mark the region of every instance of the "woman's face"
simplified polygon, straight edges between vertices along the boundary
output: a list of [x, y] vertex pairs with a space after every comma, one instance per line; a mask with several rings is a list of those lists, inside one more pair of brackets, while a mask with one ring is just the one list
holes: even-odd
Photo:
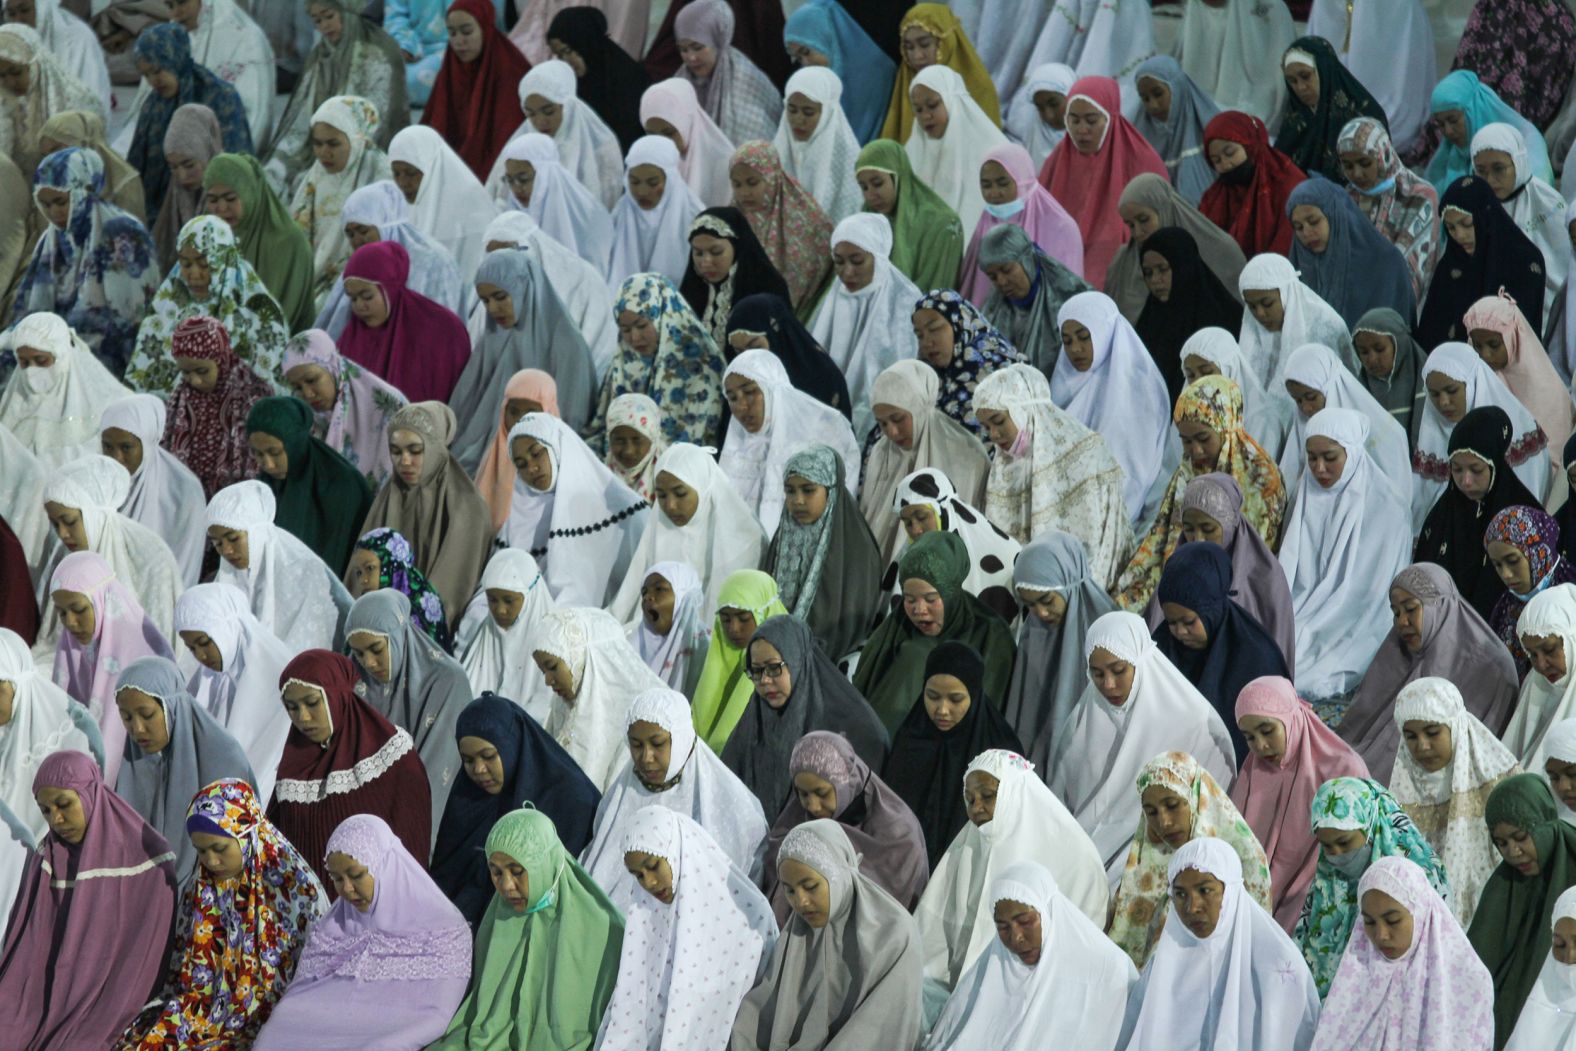
[[1328, 246], [1330, 235], [1330, 225], [1327, 217], [1321, 209], [1311, 204], [1299, 204], [1293, 208], [1291, 218], [1293, 231], [1299, 242], [1311, 252], [1317, 255], [1323, 253]]
[[189, 837], [197, 853], [199, 863], [214, 882], [224, 882], [240, 876], [245, 867], [245, 861], [240, 842], [234, 838], [193, 831]]
[[1555, 794], [1567, 808], [1576, 809], [1576, 763], [1568, 763], [1560, 759], [1551, 757], [1545, 760], [1544, 771]]
[[749, 212], [762, 210], [768, 206], [769, 188], [765, 179], [754, 168], [742, 163], [735, 163], [730, 169], [730, 179], [734, 205], [742, 211]]
[[513, 299], [509, 292], [505, 289], [489, 283], [480, 282], [475, 285], [478, 297], [486, 309], [489, 319], [500, 328], [513, 328], [517, 319]]
[[583, 56], [563, 41], [557, 38], [548, 38], [548, 45], [553, 57], [570, 65], [578, 78], [586, 76], [588, 68]]
[[1449, 765], [1454, 755], [1452, 732], [1448, 724], [1419, 720], [1408, 720], [1403, 723], [1402, 730], [1403, 741], [1412, 758], [1420, 768], [1429, 773], [1436, 773]]
[[48, 520], [58, 540], [70, 553], [88, 549], [89, 541], [81, 510], [52, 501], [46, 501], [44, 506]]
[[1205, 358], [1194, 355], [1187, 355], [1183, 361], [1183, 369], [1186, 382], [1191, 383], [1204, 376], [1220, 374], [1220, 368], [1216, 363]]
[[1557, 962], [1568, 965], [1576, 965], [1576, 919], [1563, 917], [1555, 922], [1552, 933], [1551, 952], [1553, 957]]
[[1184, 510], [1182, 518], [1182, 534], [1184, 543], [1198, 542], [1202, 541], [1223, 544], [1223, 532], [1220, 522], [1200, 509], [1189, 508]]
[[1383, 334], [1364, 330], [1360, 330], [1352, 336], [1355, 348], [1366, 375], [1372, 378], [1386, 380], [1394, 370], [1396, 348], [1394, 338]]
[[506, 435], [524, 415], [531, 413], [538, 413], [543, 411], [543, 406], [538, 402], [528, 398], [516, 397], [506, 399], [503, 408], [503, 428]]
[[463, 11], [451, 11], [446, 18], [449, 46], [455, 58], [464, 63], [472, 63], [480, 57], [483, 49], [484, 37], [482, 28], [474, 17]]
[[659, 117], [651, 117], [644, 122], [644, 129], [647, 134], [664, 137], [673, 142], [682, 157], [687, 155], [687, 144], [679, 131], [673, 124]]
[[1040, 591], [1019, 586], [1016, 590], [1019, 600], [1025, 607], [1040, 623], [1049, 627], [1056, 627], [1062, 625], [1067, 609], [1067, 599], [1055, 590]]
[[1025, 300], [1032, 290], [1032, 281], [1022, 264], [1015, 261], [987, 264], [982, 268], [986, 277], [1005, 299], [1020, 301]]
[[1116, 707], [1124, 705], [1129, 697], [1135, 677], [1135, 668], [1131, 663], [1102, 647], [1097, 646], [1091, 651], [1087, 664], [1090, 681], [1106, 702]]
[[488, 857], [489, 876], [496, 893], [515, 914], [525, 913], [530, 898], [529, 872], [516, 859], [501, 851], [496, 851]]
[[718, 620], [723, 632], [724, 637], [730, 645], [742, 651], [748, 645], [755, 632], [758, 624], [753, 611], [722, 606], [718, 613]]
[[919, 578], [911, 578], [904, 581], [902, 587], [902, 599], [905, 615], [917, 632], [927, 637], [938, 637], [945, 625], [944, 601], [938, 589], [929, 582]]
[[697, 81], [705, 81], [712, 75], [718, 60], [717, 51], [708, 45], [694, 40], [682, 39], [677, 42], [680, 58], [687, 72]]
[[792, 785], [796, 798], [809, 820], [832, 819], [836, 816], [838, 802], [835, 785], [807, 770], [793, 774]]
[[1456, 147], [1465, 149], [1470, 145], [1471, 127], [1464, 111], [1460, 109], [1447, 109], [1434, 114], [1434, 121], [1442, 136]]
[[1426, 612], [1424, 604], [1417, 596], [1399, 587], [1390, 587], [1388, 596], [1392, 615], [1393, 628], [1399, 640], [1410, 653], [1416, 654], [1422, 650]]
[[1316, 68], [1302, 63], [1289, 63], [1284, 66], [1283, 73], [1287, 86], [1300, 103], [1311, 110], [1317, 107], [1320, 89], [1320, 79]]
[[1530, 658], [1532, 670], [1543, 676], [1551, 684], [1557, 683], [1567, 675], [1567, 664], [1563, 639], [1560, 635], [1538, 636], [1523, 634], [1521, 638], [1523, 648]]
[[248, 435], [248, 444], [254, 461], [260, 474], [276, 480], [283, 480], [287, 478], [289, 471], [288, 453], [282, 441], [277, 437], [262, 431], [256, 431]]
[[328, 853], [326, 864], [331, 885], [339, 896], [360, 913], [368, 913], [372, 907], [375, 895], [376, 881], [368, 866], [351, 855], [337, 851]]
[[936, 512], [932, 506], [923, 503], [904, 507], [899, 513], [899, 520], [910, 543], [927, 533], [939, 529]]
[[897, 199], [897, 186], [892, 176], [887, 172], [874, 169], [864, 169], [856, 172], [856, 180], [861, 192], [865, 211], [890, 217], [895, 210]]
[[651, 573], [644, 579], [640, 593], [642, 617], [647, 628], [656, 636], [666, 636], [672, 629], [676, 597], [670, 582], [659, 573]]
[[1482, 360], [1493, 370], [1502, 371], [1509, 365], [1508, 350], [1503, 336], [1500, 332], [1490, 329], [1474, 328], [1469, 330], [1469, 342]]
[[322, 367], [314, 364], [302, 364], [291, 368], [286, 374], [286, 379], [296, 396], [304, 401], [316, 412], [326, 412], [332, 408], [337, 397], [337, 384], [332, 374]]
[[903, 30], [901, 36], [901, 50], [905, 64], [915, 73], [937, 63], [940, 42], [936, 36], [921, 26], [915, 25]]
[[1457, 423], [1469, 410], [1467, 399], [1467, 387], [1465, 383], [1441, 372], [1428, 373], [1425, 379], [1425, 386], [1431, 404], [1445, 421], [1452, 424]]
[[1006, 899], [995, 902], [993, 914], [997, 935], [1003, 946], [1026, 966], [1035, 967], [1041, 959], [1043, 934], [1040, 914], [1032, 906]]
[[225, 184], [214, 182], [205, 189], [205, 208], [207, 213], [220, 219], [235, 230], [245, 216], [245, 206], [238, 192], [234, 188]]
[[540, 492], [546, 492], [554, 489], [555, 477], [551, 453], [547, 445], [527, 435], [520, 435], [511, 441], [511, 456], [521, 481], [531, 488]]
[[831, 63], [828, 56], [801, 43], [795, 42], [788, 42], [786, 48], [791, 60], [799, 67], [829, 67]]
[[787, 98], [785, 112], [786, 121], [790, 132], [796, 142], [806, 142], [812, 137], [819, 123], [823, 107], [800, 92], [791, 92]]
[[1320, 487], [1328, 489], [1336, 484], [1342, 476], [1347, 460], [1346, 450], [1338, 443], [1322, 436], [1314, 436], [1307, 439], [1305, 446], [1308, 469]]
[[212, 272], [209, 262], [201, 251], [194, 244], [186, 244], [179, 249], [178, 258], [180, 277], [193, 298], [200, 301], [206, 299], [211, 281]]
[[1045, 124], [1058, 131], [1065, 131], [1065, 117], [1066, 97], [1064, 93], [1047, 90], [1036, 91], [1033, 99], [1039, 119]]
[[35, 800], [52, 834], [68, 845], [77, 845], [81, 843], [87, 828], [87, 822], [78, 792], [70, 789], [47, 786], [42, 786], [34, 794]]
[[408, 487], [416, 485], [420, 478], [424, 464], [425, 448], [424, 438], [417, 432], [401, 428], [391, 430], [388, 441], [390, 456], [395, 474], [399, 481]]
[[1475, 223], [1471, 214], [1452, 207], [1446, 207], [1441, 215], [1445, 230], [1452, 240], [1458, 244], [1466, 254], [1471, 255], [1475, 253]]
[[746, 672], [755, 686], [755, 691], [772, 710], [781, 710], [791, 698], [793, 686], [791, 672], [780, 651], [771, 643], [764, 639], [755, 638], [750, 642], [747, 657]]
[[916, 85], [909, 92], [914, 111], [916, 124], [928, 138], [939, 139], [944, 136], [949, 122], [949, 115], [944, 101], [939, 93], [921, 85]]
[[206, 393], [215, 390], [219, 382], [218, 366], [215, 361], [200, 358], [176, 357], [175, 362], [183, 383], [193, 391]]
[[344, 278], [343, 285], [352, 313], [363, 325], [374, 329], [379, 328], [386, 324], [390, 316], [389, 304], [380, 286], [373, 282], [354, 278]]
[[1487, 182], [1498, 198], [1502, 201], [1507, 199], [1515, 192], [1516, 186], [1517, 174], [1513, 160], [1508, 152], [1492, 149], [1483, 149], [1473, 155], [1473, 167], [1476, 174]]
[[1486, 552], [1491, 564], [1507, 590], [1521, 594], [1528, 594], [1532, 589], [1531, 565], [1521, 550], [1505, 542], [1496, 540], [1486, 543]]
[[876, 256], [852, 242], [839, 242], [833, 245], [832, 258], [834, 272], [846, 291], [851, 293], [860, 291], [869, 285], [873, 279]]
[[819, 872], [796, 859], [786, 858], [779, 863], [778, 873], [788, 902], [794, 913], [812, 929], [819, 929], [825, 926], [830, 919], [831, 899], [829, 884]]
[[665, 192], [666, 182], [666, 174], [660, 166], [639, 163], [630, 169], [627, 176], [627, 184], [630, 195], [638, 207], [644, 210], [651, 210], [660, 204]]
[[1143, 251], [1140, 257], [1141, 272], [1150, 295], [1160, 302], [1169, 302], [1172, 290], [1173, 274], [1169, 261], [1159, 253], [1154, 251]]
[[926, 713], [933, 725], [943, 733], [951, 731], [965, 718], [973, 701], [966, 685], [960, 678], [947, 674], [934, 674], [927, 679], [923, 688], [923, 697]]
[[1262, 761], [1277, 767], [1286, 751], [1286, 731], [1284, 723], [1272, 717], [1250, 713], [1239, 718], [1237, 724], [1252, 752]]
[[199, 664], [217, 673], [224, 671], [223, 655], [220, 647], [208, 633], [198, 630], [179, 630], [177, 634]]
[[381, 588], [382, 567], [380, 557], [372, 551], [362, 548], [356, 548], [353, 553], [346, 574], [345, 583], [348, 591], [353, 599]]
[[1187, 459], [1195, 475], [1210, 473], [1215, 469], [1223, 443], [1220, 434], [1201, 421], [1185, 417], [1175, 424], [1181, 444], [1183, 457]]
[[348, 136], [341, 130], [325, 123], [318, 122], [311, 125], [311, 145], [315, 159], [327, 173], [337, 173], [344, 170], [348, 163], [351, 145]]
[[981, 165], [979, 179], [982, 196], [988, 204], [999, 205], [1008, 204], [1018, 199], [1018, 189], [1015, 181], [1002, 164], [994, 160], [988, 160]]
[[1167, 844], [1174, 850], [1186, 844], [1192, 837], [1193, 813], [1188, 800], [1162, 785], [1151, 785], [1141, 793], [1141, 808], [1144, 815], [1148, 837], [1151, 842]]
[[178, 153], [165, 153], [166, 161], [171, 177], [177, 185], [186, 190], [200, 189], [205, 171], [206, 165], [197, 159]]
[[609, 440], [610, 451], [619, 464], [627, 470], [634, 470], [649, 454], [652, 444], [650, 439], [640, 432], [629, 426], [619, 425], [612, 428]]
[[1163, 602], [1161, 606], [1165, 623], [1173, 638], [1186, 649], [1200, 651], [1208, 648], [1209, 642], [1208, 627], [1195, 610], [1178, 603]]
[[1079, 152], [1086, 155], [1098, 153], [1104, 142], [1110, 118], [1091, 102], [1082, 98], [1075, 98], [1067, 106], [1066, 123], [1068, 137]]
[[785, 500], [784, 506], [795, 523], [801, 526], [809, 526], [820, 520], [828, 506], [828, 491], [826, 487], [798, 475], [790, 474], [785, 477], [783, 488]]
[[393, 653], [388, 636], [368, 631], [352, 631], [345, 640], [349, 653], [369, 676], [378, 683], [389, 683], [393, 673]]
[[521, 208], [529, 208], [534, 191], [535, 167], [530, 161], [510, 159], [506, 159], [504, 177], [511, 193]]
[[415, 204], [417, 199], [424, 176], [423, 172], [406, 162], [396, 160], [391, 162], [392, 173], [396, 184], [409, 204]]
[[948, 368], [953, 362], [955, 350], [955, 337], [951, 324], [944, 315], [933, 309], [921, 308], [913, 312], [912, 319], [913, 329], [918, 342], [919, 356], [937, 370]]
[[292, 681], [281, 689], [281, 701], [291, 722], [293, 729], [314, 744], [325, 745], [331, 737], [333, 730], [329, 711], [323, 691], [315, 687]]
[[643, 784], [651, 789], [665, 784], [672, 755], [672, 735], [666, 728], [656, 723], [637, 719], [629, 725], [626, 731], [626, 742], [634, 771]]
[[489, 614], [500, 629], [508, 630], [515, 624], [523, 608], [525, 596], [520, 592], [502, 588], [486, 588], [485, 593]]
[[626, 310], [620, 312], [617, 318], [617, 323], [621, 341], [633, 352], [643, 357], [654, 357], [660, 345], [660, 332], [649, 317], [644, 314]]
[[1140, 100], [1147, 114], [1152, 121], [1163, 124], [1168, 120], [1172, 99], [1171, 90], [1165, 82], [1151, 76], [1144, 76], [1137, 79], [1137, 88]]
[[881, 429], [883, 437], [897, 447], [906, 451], [913, 447], [913, 422], [912, 415], [899, 407], [883, 403], [877, 403], [872, 406], [872, 413]]
[[1170, 891], [1173, 908], [1185, 927], [1197, 938], [1209, 938], [1218, 924], [1226, 886], [1213, 876], [1192, 868], [1187, 868], [1179, 872], [1171, 884]]
[[993, 820], [999, 789], [999, 779], [983, 770], [973, 770], [966, 775], [963, 794], [966, 812], [971, 823], [977, 827], [988, 823]]
[[1326, 406], [1326, 398], [1322, 391], [1293, 380], [1286, 380], [1284, 386], [1304, 419], [1310, 418]]
[[671, 905], [675, 895], [673, 874], [670, 862], [659, 855], [638, 851], [627, 851], [624, 856], [625, 868], [646, 893], [665, 905]]
[[728, 376], [724, 384], [725, 399], [732, 415], [748, 433], [757, 433], [764, 426], [766, 413], [766, 402], [763, 391], [757, 382], [739, 372]]
[[1133, 241], [1141, 243], [1162, 227], [1160, 218], [1155, 210], [1144, 204], [1132, 202], [1119, 206], [1119, 214], [1127, 228]]
[[1068, 320], [1060, 326], [1063, 352], [1070, 365], [1077, 371], [1086, 372], [1093, 366], [1095, 351], [1090, 330], [1081, 323], [1074, 320]]
[[561, 105], [544, 96], [532, 93], [527, 95], [522, 106], [523, 115], [535, 131], [549, 137], [555, 137], [562, 124], [564, 117], [564, 110]]
[[160, 752], [168, 745], [170, 738], [168, 724], [163, 706], [159, 699], [141, 690], [131, 687], [123, 687], [115, 692], [115, 702], [119, 717], [126, 730], [128, 738], [145, 754], [154, 754]]
[[1452, 454], [1449, 461], [1449, 469], [1452, 482], [1460, 492], [1470, 500], [1481, 501], [1492, 487], [1494, 470], [1492, 465], [1475, 454], [1464, 449]]
[[35, 199], [44, 212], [49, 222], [58, 229], [64, 229], [69, 219], [71, 199], [69, 193], [46, 187], [40, 187], [35, 192]]
[[1491, 837], [1495, 847], [1506, 864], [1524, 876], [1536, 876], [1540, 871], [1540, 863], [1536, 845], [1531, 835], [1523, 828], [1504, 822], [1498, 822], [1491, 827]]
[[697, 512], [700, 496], [699, 492], [675, 475], [662, 470], [656, 474], [654, 485], [657, 506], [675, 527], [682, 527], [688, 524]]
[[710, 284], [716, 285], [725, 280], [735, 261], [734, 245], [728, 240], [705, 233], [697, 233], [690, 238], [692, 263], [697, 273]]
[[346, 237], [353, 251], [368, 244], [378, 243], [381, 239], [380, 229], [374, 225], [351, 223], [345, 223], [344, 230]]
[[1412, 945], [1414, 934], [1412, 914], [1396, 899], [1377, 889], [1370, 889], [1363, 894], [1361, 900], [1361, 915], [1363, 930], [1374, 948], [1388, 959], [1395, 960], [1405, 955]]
[[320, 4], [309, 4], [307, 10], [316, 31], [331, 45], [337, 45], [343, 32], [343, 22], [340, 14], [336, 9]]
[[1245, 148], [1241, 144], [1225, 139], [1215, 139], [1209, 141], [1206, 147], [1206, 157], [1218, 176], [1240, 167], [1248, 158]]
[[217, 524], [208, 528], [207, 535], [209, 542], [219, 557], [235, 569], [244, 571], [249, 568], [249, 537], [247, 531], [232, 529]]
[[1255, 321], [1269, 332], [1278, 333], [1284, 324], [1284, 306], [1279, 289], [1246, 289], [1243, 293], [1245, 303]]
[[987, 439], [997, 449], [1004, 453], [1009, 453], [1017, 440], [1020, 432], [1009, 412], [1005, 410], [982, 409], [977, 411], [976, 416], [985, 431]]
[[1349, 183], [1360, 191], [1371, 190], [1380, 180], [1380, 170], [1377, 158], [1358, 151], [1341, 151], [1339, 157], [1343, 174]]
[[[152, 92], [160, 98], [174, 99], [179, 92], [179, 79], [176, 73], [139, 59], [136, 64], [139, 75], [144, 79]], [[26, 94], [30, 81], [28, 67], [13, 65], [9, 63], [0, 63], [0, 85], [19, 96]], [[12, 70], [20, 70], [20, 77], [6, 74], [7, 66]]]
[[573, 672], [568, 664], [554, 655], [541, 651], [533, 651], [533, 659], [542, 673], [544, 682], [552, 692], [565, 701], [572, 704], [577, 695], [578, 687], [574, 680]]

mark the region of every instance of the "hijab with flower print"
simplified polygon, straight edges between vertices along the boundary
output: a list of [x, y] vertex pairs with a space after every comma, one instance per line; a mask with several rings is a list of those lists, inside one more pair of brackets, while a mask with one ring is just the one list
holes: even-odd
[[1024, 360], [1022, 353], [1008, 342], [985, 318], [978, 308], [951, 288], [937, 288], [924, 295], [914, 306], [914, 310], [931, 310], [941, 315], [951, 327], [953, 336], [953, 358], [947, 366], [936, 370], [942, 382], [936, 403], [946, 414], [978, 435], [982, 433], [982, 427], [972, 410], [972, 397], [978, 383], [998, 369]]

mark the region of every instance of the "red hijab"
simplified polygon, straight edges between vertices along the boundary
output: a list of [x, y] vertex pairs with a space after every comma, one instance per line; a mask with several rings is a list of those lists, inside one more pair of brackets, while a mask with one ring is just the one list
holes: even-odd
[[1084, 279], [1097, 289], [1103, 289], [1109, 264], [1130, 236], [1118, 210], [1119, 198], [1130, 180], [1148, 171], [1170, 180], [1164, 162], [1135, 126], [1122, 115], [1119, 83], [1110, 77], [1090, 76], [1075, 81], [1067, 96], [1069, 106], [1078, 97], [1098, 107], [1108, 118], [1107, 130], [1098, 150], [1090, 156], [1077, 151], [1069, 134], [1054, 148], [1040, 172], [1039, 181], [1076, 221], [1084, 242]]
[[1242, 167], [1218, 177], [1202, 197], [1199, 208], [1206, 217], [1233, 236], [1248, 258], [1265, 252], [1288, 255], [1293, 233], [1285, 205], [1293, 189], [1307, 178], [1304, 172], [1288, 157], [1272, 147], [1264, 122], [1245, 113], [1228, 110], [1215, 115], [1204, 128], [1204, 148], [1213, 140], [1227, 140], [1243, 147], [1248, 158], [1243, 167], [1250, 169], [1241, 175]]
[[226, 327], [214, 317], [195, 315], [182, 320], [171, 335], [170, 352], [173, 358], [191, 358], [215, 362], [218, 374], [213, 389], [201, 392], [182, 381], [170, 396], [163, 445], [197, 476], [210, 500], [217, 491], [251, 476], [253, 465], [245, 428], [246, 420], [254, 403], [275, 393], [269, 383], [234, 353]]
[[462, 63], [451, 48], [447, 50], [421, 121], [436, 130], [481, 180], [486, 180], [500, 150], [523, 121], [522, 109], [517, 94], [520, 80], [532, 65], [496, 25], [496, 10], [492, 0], [453, 0], [447, 13], [464, 12], [479, 24], [484, 44], [477, 59]]
[[470, 355], [470, 338], [463, 321], [449, 309], [407, 287], [411, 260], [405, 246], [393, 241], [379, 241], [356, 249], [345, 266], [342, 277], [377, 283], [389, 305], [388, 319], [381, 327], [370, 328], [352, 313], [337, 343], [341, 355], [365, 367], [399, 389], [409, 401], [448, 401]]
[[332, 882], [325, 867], [328, 839], [344, 819], [356, 814], [372, 814], [386, 821], [413, 857], [425, 864], [430, 854], [431, 814], [429, 781], [409, 733], [397, 727], [357, 694], [358, 675], [352, 659], [326, 650], [307, 650], [290, 661], [279, 675], [280, 692], [291, 682], [318, 689], [326, 706], [333, 733], [325, 745], [314, 742], [292, 726], [285, 745], [267, 817], [314, 867], [332, 899]]

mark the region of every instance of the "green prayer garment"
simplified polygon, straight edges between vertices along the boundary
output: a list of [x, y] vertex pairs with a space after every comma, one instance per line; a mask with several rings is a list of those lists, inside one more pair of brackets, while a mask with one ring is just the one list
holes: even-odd
[[233, 188], [239, 199], [243, 215], [233, 228], [242, 255], [280, 305], [291, 334], [310, 328], [315, 318], [313, 287], [315, 270], [312, 249], [307, 237], [267, 182], [257, 158], [247, 155], [225, 153], [215, 156], [205, 170], [203, 184], [206, 192], [218, 185]]
[[964, 233], [957, 213], [931, 188], [914, 173], [907, 153], [903, 146], [891, 140], [881, 139], [869, 143], [858, 154], [854, 171], [877, 170], [893, 179], [896, 190], [896, 205], [888, 219], [892, 227], [893, 241], [890, 262], [923, 292], [939, 288], [953, 288], [957, 283], [964, 249]]
[[[754, 683], [745, 675], [746, 647], [735, 647], [727, 639], [719, 615], [714, 613], [714, 624], [703, 667], [692, 702], [692, 720], [698, 736], [720, 755], [729, 737], [741, 718], [754, 691]], [[771, 617], [788, 612], [780, 599], [778, 585], [771, 576], [758, 570], [737, 570], [726, 579], [718, 595], [718, 609], [750, 611], [754, 616], [757, 627]]]
[[336, 576], [343, 575], [374, 496], [363, 474], [343, 456], [311, 433], [315, 414], [299, 398], [275, 396], [261, 399], [253, 405], [246, 422], [247, 437], [260, 433], [274, 437], [283, 444], [288, 462], [286, 477], [280, 480], [260, 470], [257, 477], [273, 490], [276, 502], [275, 524], [297, 537], [323, 559]]
[[1526, 1000], [1552, 947], [1552, 913], [1557, 897], [1576, 882], [1576, 828], [1561, 820], [1550, 786], [1539, 774], [1523, 773], [1505, 779], [1491, 793], [1485, 806], [1485, 821], [1490, 832], [1503, 823], [1528, 833], [1536, 850], [1537, 872], [1528, 876], [1503, 860], [1490, 876], [1482, 892], [1468, 932], [1469, 939], [1494, 978], [1495, 1048], [1503, 1047], [1512, 1032]]
[[443, 1037], [428, 1051], [588, 1051], [594, 1042], [617, 977], [625, 925], [624, 918], [605, 893], [564, 849], [552, 820], [542, 812], [528, 808], [504, 815], [488, 835], [485, 848], [488, 858], [500, 852], [525, 867], [528, 884], [525, 909], [517, 912], [505, 899], [495, 893], [478, 927], [470, 988]]
[[870, 703], [889, 733], [893, 733], [911, 709], [924, 687], [926, 659], [934, 648], [947, 640], [969, 644], [985, 661], [984, 693], [994, 700], [1006, 696], [1017, 647], [1010, 628], [1001, 617], [962, 587], [969, 570], [969, 550], [956, 533], [935, 531], [924, 534], [907, 548], [899, 562], [899, 584], [916, 578], [931, 584], [942, 599], [942, 627], [938, 635], [925, 635], [915, 628], [902, 605], [890, 611], [866, 642], [852, 681]]

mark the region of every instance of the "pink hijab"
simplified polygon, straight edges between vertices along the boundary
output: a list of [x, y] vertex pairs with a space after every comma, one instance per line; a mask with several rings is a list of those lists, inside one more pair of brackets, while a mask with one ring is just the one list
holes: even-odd
[[1016, 143], [1008, 143], [989, 150], [980, 161], [981, 167], [990, 160], [1000, 164], [1016, 184], [1021, 209], [1009, 218], [999, 219], [987, 209], [981, 216], [968, 245], [962, 268], [964, 296], [977, 306], [983, 306], [993, 287], [979, 267], [979, 250], [984, 234], [996, 226], [1008, 223], [1020, 226], [1032, 241], [1046, 254], [1080, 277], [1084, 276], [1084, 242], [1078, 223], [1037, 180], [1032, 158], [1024, 147]]
[[1358, 882], [1358, 897], [1374, 889], [1400, 902], [1412, 916], [1412, 944], [1404, 955], [1392, 961], [1376, 949], [1359, 922], [1354, 929], [1324, 1003], [1311, 1051], [1345, 1051], [1350, 1048], [1391, 1049], [1427, 1048], [1431, 1051], [1478, 1051], [1494, 1044], [1494, 981], [1453, 914], [1417, 863], [1399, 855], [1374, 860]]
[[168, 642], [146, 614], [132, 590], [117, 578], [107, 561], [95, 552], [83, 551], [66, 555], [51, 577], [50, 592], [69, 591], [87, 595], [93, 608], [94, 624], [92, 640], [85, 646], [62, 626], [55, 656], [53, 681], [74, 700], [84, 705], [97, 721], [104, 741], [104, 779], [112, 784], [121, 766], [127, 733], [113, 699], [119, 673], [140, 657], [154, 655], [174, 660], [175, 655]]
[[511, 399], [528, 399], [541, 405], [541, 411], [555, 418], [560, 418], [555, 379], [545, 371], [535, 368], [516, 371], [505, 386], [503, 403], [499, 411], [499, 422], [493, 438], [484, 455], [475, 478], [476, 485], [491, 509], [494, 530], [501, 529], [508, 520], [512, 503], [513, 487], [517, 474], [508, 445], [509, 426], [504, 419]]
[[1285, 728], [1285, 750], [1277, 763], [1269, 763], [1252, 753], [1245, 759], [1229, 795], [1264, 848], [1270, 862], [1274, 917], [1288, 933], [1293, 932], [1317, 864], [1319, 845], [1313, 832], [1310, 808], [1319, 786], [1329, 779], [1344, 776], [1367, 778], [1369, 773], [1362, 759], [1316, 716], [1309, 704], [1298, 697], [1291, 682], [1278, 676], [1263, 676], [1246, 684], [1235, 702], [1235, 717], [1262, 716], [1278, 720]]
[[164, 838], [106, 784], [96, 762], [85, 753], [67, 750], [54, 753], [41, 762], [32, 783], [34, 793], [45, 787], [70, 790], [78, 794], [87, 828], [80, 843], [71, 846], [50, 832], [27, 859], [0, 962], [0, 1000], [7, 1008], [0, 1035], [10, 1047], [102, 1048], [110, 1046], [160, 988], [176, 901], [175, 855]]
[[342, 274], [347, 279], [358, 279], [374, 283], [381, 289], [390, 307], [388, 319], [381, 327], [370, 328], [352, 313], [338, 342], [343, 356], [373, 371], [403, 393], [409, 402], [448, 401], [470, 355], [470, 338], [463, 321], [447, 308], [407, 287], [411, 260], [405, 246], [393, 241], [381, 241], [360, 247], [351, 256]]
[[1170, 180], [1163, 161], [1134, 125], [1121, 114], [1118, 81], [1108, 77], [1091, 76], [1078, 79], [1067, 96], [1068, 106], [1079, 98], [1099, 108], [1108, 118], [1107, 131], [1095, 155], [1085, 155], [1076, 150], [1070, 133], [1058, 144], [1047, 159], [1038, 179], [1076, 220], [1082, 235], [1084, 254], [1083, 277], [1096, 290], [1103, 290], [1107, 267], [1130, 235], [1117, 209], [1122, 191], [1134, 177], [1148, 171]]
[[1543, 345], [1512, 297], [1502, 291], [1498, 295], [1481, 298], [1464, 313], [1466, 330], [1485, 329], [1497, 333], [1504, 342], [1508, 359], [1507, 367], [1496, 371], [1509, 389], [1534, 417], [1547, 436], [1550, 456], [1556, 468], [1563, 468], [1563, 450], [1576, 422], [1576, 414], [1567, 385], [1562, 382], [1550, 361]]

